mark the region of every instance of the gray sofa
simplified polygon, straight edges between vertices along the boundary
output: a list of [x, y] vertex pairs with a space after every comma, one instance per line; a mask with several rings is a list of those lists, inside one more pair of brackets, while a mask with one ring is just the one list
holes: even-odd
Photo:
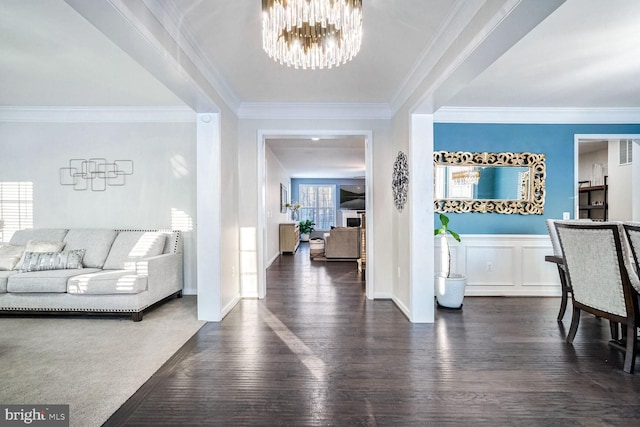
[[[183, 284], [183, 266], [182, 239], [179, 231], [92, 229], [43, 229], [21, 230], [13, 234], [10, 243], [0, 247], [0, 311], [4, 313], [20, 311], [26, 312], [103, 313], [130, 314], [134, 321], [142, 320], [144, 310], [156, 303], [172, 296], [182, 297]], [[14, 252], [14, 262], [21, 251], [20, 259], [13, 268], [9, 268], [12, 263], [6, 254]], [[61, 249], [48, 251], [43, 249]]]
[[325, 243], [324, 248], [326, 260], [355, 260], [360, 258], [360, 227], [337, 227], [330, 230], [329, 234], [324, 237]]

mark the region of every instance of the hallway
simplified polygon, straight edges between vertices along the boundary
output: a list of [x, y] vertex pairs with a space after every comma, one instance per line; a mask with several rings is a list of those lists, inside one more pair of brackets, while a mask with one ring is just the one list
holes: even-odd
[[476, 426], [527, 425], [638, 425], [639, 411], [640, 376], [622, 372], [622, 354], [607, 347], [608, 323], [587, 315], [583, 318], [573, 348], [563, 341], [571, 318], [567, 314], [562, 325], [556, 322], [558, 298], [466, 298], [462, 312], [437, 310], [437, 324], [411, 324], [390, 300], [367, 301], [355, 263], [310, 262], [306, 243], [295, 255], [281, 256], [268, 270], [268, 297], [264, 300], [242, 300], [221, 323], [208, 323], [104, 425], [175, 425], [264, 426], [287, 425], [377, 426], [472, 425]]

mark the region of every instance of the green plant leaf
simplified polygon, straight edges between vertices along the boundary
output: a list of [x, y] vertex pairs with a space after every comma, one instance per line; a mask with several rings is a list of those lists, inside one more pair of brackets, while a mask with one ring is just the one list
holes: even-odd
[[447, 229], [446, 228], [449, 222], [449, 218], [444, 214], [441, 213], [439, 216], [440, 218], [441, 224], [442, 222], [443, 228]]
[[459, 235], [455, 232], [451, 230], [448, 230], [448, 231], [453, 237], [456, 241], [460, 242], [461, 240]]

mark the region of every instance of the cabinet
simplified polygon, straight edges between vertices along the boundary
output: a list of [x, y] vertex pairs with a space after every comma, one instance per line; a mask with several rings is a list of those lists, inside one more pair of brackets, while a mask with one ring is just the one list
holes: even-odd
[[279, 237], [280, 253], [295, 253], [299, 245], [299, 225], [296, 221], [295, 223], [283, 223], [279, 224]]
[[608, 177], [604, 176], [604, 185], [580, 187], [579, 190], [579, 218], [584, 219], [591, 219], [595, 221], [608, 221]]

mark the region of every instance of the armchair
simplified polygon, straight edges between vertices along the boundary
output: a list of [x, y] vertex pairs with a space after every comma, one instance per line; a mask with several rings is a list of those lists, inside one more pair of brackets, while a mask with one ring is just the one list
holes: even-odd
[[572, 294], [573, 313], [570, 329], [566, 339], [568, 343], [572, 344], [576, 335], [582, 310], [622, 325], [626, 336], [624, 366], [624, 372], [633, 373], [635, 365], [638, 321], [638, 295], [636, 290], [640, 287], [637, 276], [628, 272], [628, 258], [626, 251], [622, 224], [607, 222], [556, 222], [555, 225], [563, 253], [563, 259], [567, 274], [567, 278]]
[[360, 258], [360, 227], [338, 227], [330, 230], [330, 234], [325, 236], [325, 257], [329, 260], [355, 260]]

